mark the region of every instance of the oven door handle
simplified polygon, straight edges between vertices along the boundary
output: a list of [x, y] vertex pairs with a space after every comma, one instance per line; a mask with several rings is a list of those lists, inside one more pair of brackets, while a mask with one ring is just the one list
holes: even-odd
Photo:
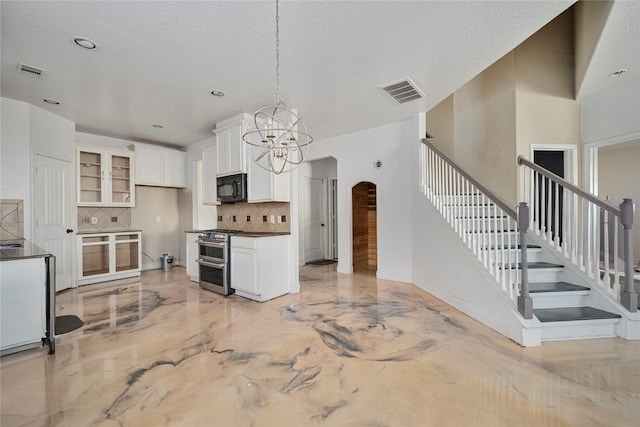
[[206, 241], [198, 240], [196, 243], [203, 246], [210, 247], [220, 248], [224, 249], [225, 245], [225, 243], [223, 242], [218, 242]]
[[224, 263], [214, 263], [206, 261], [200, 258], [195, 261], [199, 264], [205, 266], [222, 269], [226, 268]]

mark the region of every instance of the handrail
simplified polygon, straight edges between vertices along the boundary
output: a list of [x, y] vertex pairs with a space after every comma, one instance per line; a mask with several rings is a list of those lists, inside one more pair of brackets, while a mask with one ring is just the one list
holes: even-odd
[[[599, 199], [594, 195], [568, 182], [561, 177], [518, 155], [517, 164], [530, 169], [522, 175], [525, 193], [531, 204], [533, 215], [530, 220], [530, 227], [544, 242], [549, 244], [562, 256], [587, 275], [594, 285], [613, 299], [619, 302], [630, 312], [636, 312], [638, 308], [637, 297], [634, 287], [633, 274], [633, 249], [632, 245], [633, 203], [632, 199], [624, 199], [622, 204], [617, 208]], [[618, 239], [622, 233], [624, 242], [621, 246]]]
[[529, 161], [521, 155], [517, 159], [518, 165], [525, 165], [546, 177], [568, 189], [600, 207], [619, 217], [621, 215], [621, 211], [613, 206], [599, 199], [590, 193], [587, 192], [565, 180], [561, 177], [538, 165]]
[[528, 287], [527, 264], [527, 235], [529, 224], [529, 209], [526, 203], [520, 203], [517, 209], [509, 205], [472, 177], [458, 165], [430, 143], [429, 138], [422, 139], [421, 180], [422, 192], [431, 202], [478, 261], [495, 280], [500, 289], [512, 302], [525, 319], [531, 319], [533, 315], [533, 306]]
[[501, 208], [507, 214], [514, 219], [517, 219], [517, 213], [515, 209], [506, 203], [503, 199], [496, 195], [490, 190], [481, 184], [475, 179], [460, 167], [460, 166], [434, 146], [427, 138], [423, 138], [421, 142], [428, 146], [447, 162], [452, 167], [461, 175], [482, 192], [491, 198], [493, 202]]

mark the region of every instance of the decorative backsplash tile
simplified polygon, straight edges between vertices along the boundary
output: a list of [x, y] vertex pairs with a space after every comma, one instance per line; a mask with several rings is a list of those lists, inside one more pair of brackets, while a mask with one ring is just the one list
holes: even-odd
[[24, 238], [24, 207], [23, 200], [13, 199], [0, 199], [0, 240], [5, 240], [20, 239]]
[[218, 214], [217, 228], [233, 230], [240, 230], [248, 232], [290, 232], [290, 203], [282, 202], [271, 202], [269, 203], [244, 203], [222, 204], [217, 207], [217, 216]]
[[78, 214], [77, 223], [79, 232], [90, 232], [115, 231], [131, 228], [131, 208], [105, 207], [77, 207]]

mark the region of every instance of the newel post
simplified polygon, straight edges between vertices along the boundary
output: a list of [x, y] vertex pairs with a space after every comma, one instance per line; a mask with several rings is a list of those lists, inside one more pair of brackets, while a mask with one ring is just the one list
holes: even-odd
[[528, 274], [527, 253], [527, 240], [526, 236], [529, 225], [529, 208], [526, 202], [520, 202], [518, 209], [518, 226], [521, 255], [521, 283], [520, 294], [518, 297], [518, 309], [525, 319], [531, 319], [533, 316], [533, 308], [532, 299], [529, 294]]
[[621, 213], [620, 220], [623, 226], [624, 240], [625, 283], [625, 286], [620, 295], [620, 302], [625, 308], [631, 312], [636, 312], [638, 309], [638, 295], [635, 291], [634, 287], [633, 256], [633, 251], [632, 230], [634, 211], [634, 205], [631, 199], [625, 198], [620, 206]]

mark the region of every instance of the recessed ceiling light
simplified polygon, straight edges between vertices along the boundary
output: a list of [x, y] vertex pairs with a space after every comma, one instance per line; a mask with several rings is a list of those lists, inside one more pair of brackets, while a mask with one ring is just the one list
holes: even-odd
[[151, 125], [155, 128], [159, 128], [160, 129], [164, 127], [163, 125], [157, 124], [156, 124]]
[[83, 37], [76, 37], [75, 36], [74, 41], [78, 46], [89, 50], [93, 50], [97, 48], [97, 44], [91, 40]]
[[42, 100], [45, 102], [54, 105], [59, 105], [60, 103], [59, 101], [52, 99], [50, 99], [46, 98]]
[[617, 70], [610, 74], [610, 76], [618, 76], [627, 72], [628, 70], [626, 68], [622, 68], [622, 69]]
[[211, 90], [211, 94], [214, 96], [216, 96], [220, 97], [224, 96], [224, 92], [217, 90], [213, 90], [212, 92]]

